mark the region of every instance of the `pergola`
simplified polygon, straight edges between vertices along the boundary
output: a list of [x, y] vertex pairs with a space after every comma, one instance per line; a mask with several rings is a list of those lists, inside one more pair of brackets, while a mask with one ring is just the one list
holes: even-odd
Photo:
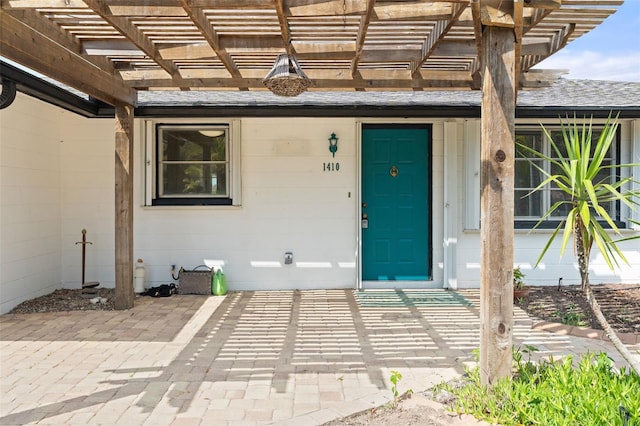
[[571, 41], [598, 26], [623, 0], [165, 0], [2, 0], [0, 14], [0, 55], [116, 107], [115, 142], [115, 228], [116, 306], [121, 309], [133, 307], [133, 134], [133, 114], [138, 90], [266, 90], [263, 81], [278, 54], [293, 54], [312, 83], [308, 90], [482, 90], [481, 314], [481, 374], [486, 385], [511, 372], [512, 313], [514, 129], [516, 91], [552, 84], [555, 73], [530, 69]]

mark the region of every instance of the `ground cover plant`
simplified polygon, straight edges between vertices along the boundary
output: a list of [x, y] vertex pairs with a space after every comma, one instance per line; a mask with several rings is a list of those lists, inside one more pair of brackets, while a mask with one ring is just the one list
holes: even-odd
[[571, 356], [560, 360], [548, 360], [537, 363], [523, 357], [530, 354], [536, 349], [528, 345], [523, 349], [514, 351], [514, 374], [512, 378], [505, 378], [494, 384], [491, 390], [481, 385], [478, 367], [468, 371], [466, 380], [462, 386], [440, 385], [438, 391], [447, 391], [455, 396], [450, 407], [456, 411], [470, 414], [479, 419], [502, 425], [626, 425], [640, 426], [640, 376], [632, 370], [616, 369], [605, 353], [583, 355], [575, 364]]

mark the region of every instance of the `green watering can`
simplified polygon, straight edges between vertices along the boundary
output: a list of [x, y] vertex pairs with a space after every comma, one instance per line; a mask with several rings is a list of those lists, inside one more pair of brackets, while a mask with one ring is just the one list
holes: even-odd
[[226, 278], [221, 269], [217, 269], [217, 271], [212, 276], [212, 283], [211, 281], [212, 289], [212, 294], [217, 296], [226, 295], [227, 291]]

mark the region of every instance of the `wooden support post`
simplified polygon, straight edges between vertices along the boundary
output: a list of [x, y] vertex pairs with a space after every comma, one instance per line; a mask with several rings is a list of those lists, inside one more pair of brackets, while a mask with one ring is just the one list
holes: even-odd
[[115, 308], [121, 310], [132, 308], [134, 303], [133, 274], [133, 106], [119, 103], [115, 107], [115, 239]]
[[481, 262], [481, 330], [480, 357], [481, 379], [483, 385], [491, 386], [500, 378], [510, 376], [512, 365], [513, 302], [512, 287], [514, 219], [514, 134], [516, 79], [515, 74], [515, 37], [513, 28], [494, 26], [485, 26], [482, 35], [483, 75], [481, 118]]

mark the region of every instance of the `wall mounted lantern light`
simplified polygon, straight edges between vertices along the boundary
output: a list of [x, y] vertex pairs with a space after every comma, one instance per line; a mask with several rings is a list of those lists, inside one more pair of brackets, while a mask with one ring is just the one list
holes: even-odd
[[337, 152], [338, 148], [337, 143], [338, 145], [338, 138], [335, 133], [332, 133], [329, 139], [329, 150], [332, 154], [335, 159], [335, 153]]

